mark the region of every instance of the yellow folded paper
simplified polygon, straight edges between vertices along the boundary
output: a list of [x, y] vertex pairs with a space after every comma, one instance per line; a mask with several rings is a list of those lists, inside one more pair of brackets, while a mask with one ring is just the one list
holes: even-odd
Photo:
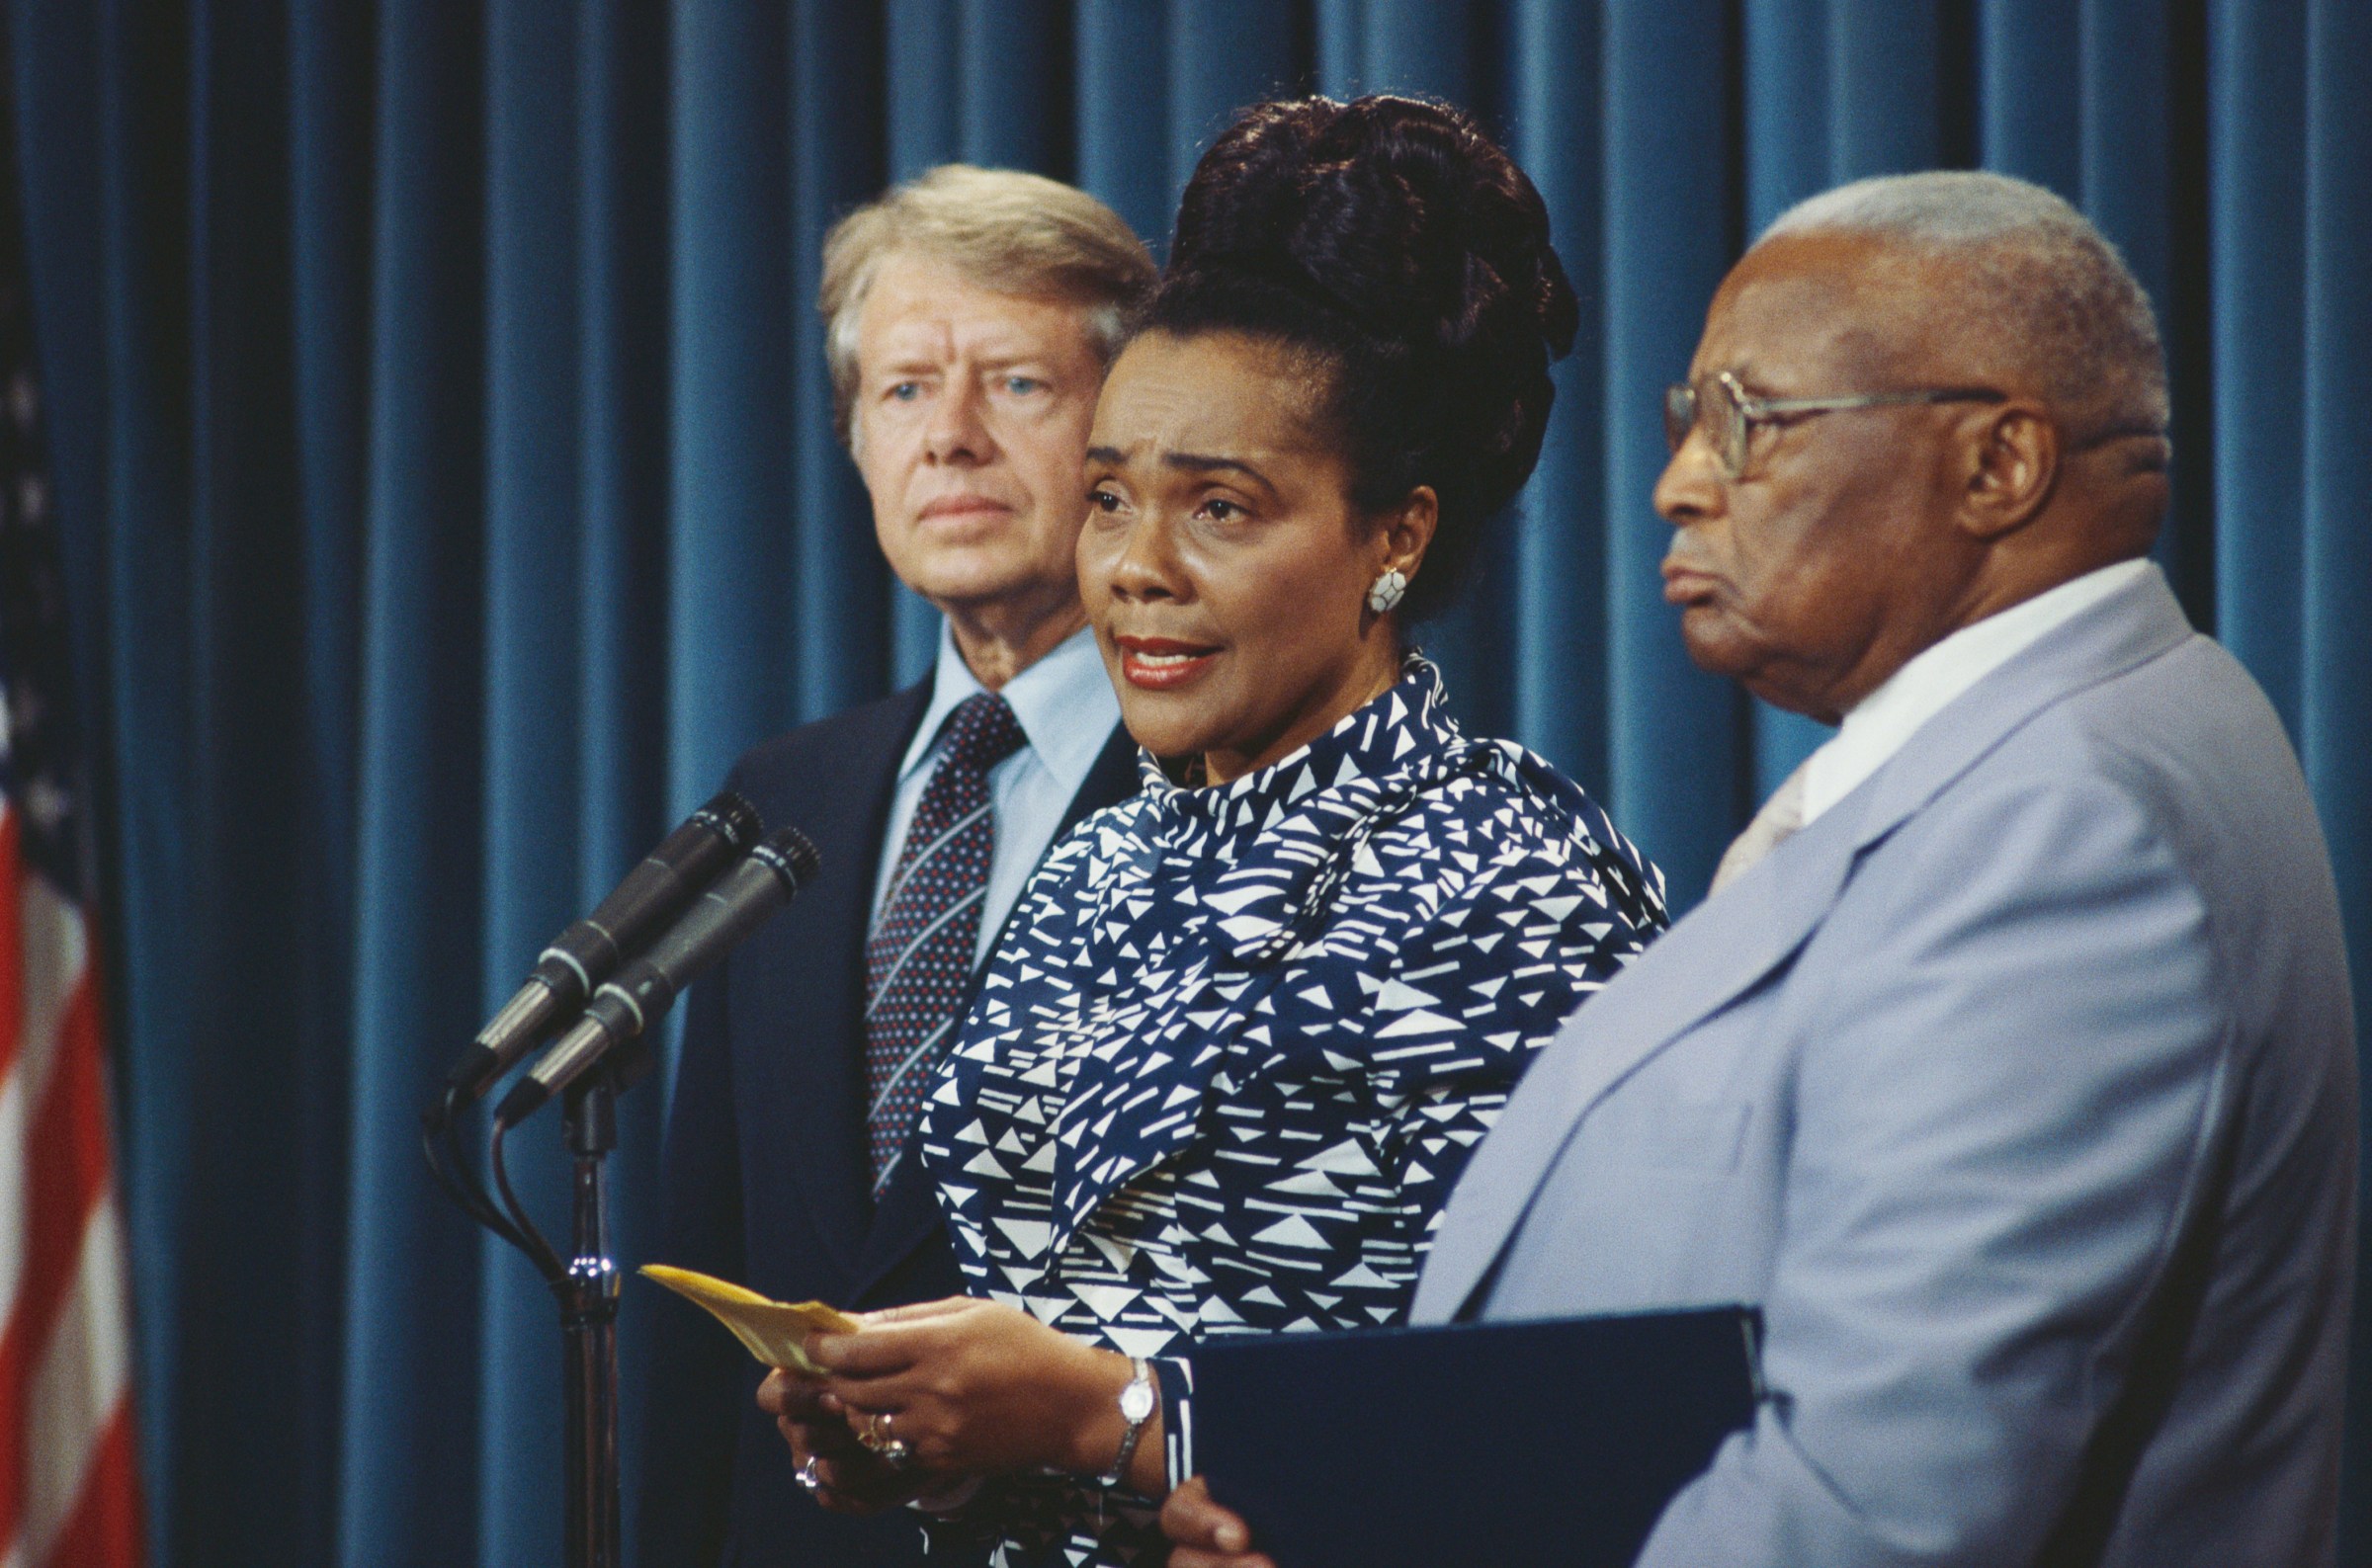
[[816, 1374], [821, 1370], [805, 1356], [805, 1341], [814, 1332], [857, 1332], [863, 1325], [848, 1313], [815, 1301], [783, 1304], [736, 1284], [695, 1272], [663, 1265], [644, 1265], [638, 1272], [702, 1306], [723, 1323], [762, 1363]]

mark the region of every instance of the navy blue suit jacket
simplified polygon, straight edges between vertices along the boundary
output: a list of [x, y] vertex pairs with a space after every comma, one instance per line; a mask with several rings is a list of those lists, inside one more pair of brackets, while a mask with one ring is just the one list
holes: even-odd
[[[769, 741], [743, 755], [729, 781], [772, 824], [799, 823], [819, 848], [822, 868], [799, 899], [691, 991], [664, 1160], [663, 1228], [656, 1259], [737, 1281], [777, 1299], [818, 1299], [859, 1310], [963, 1293], [963, 1286], [921, 1160], [905, 1158], [878, 1205], [867, 1197], [872, 1175], [864, 1135], [863, 947], [897, 770], [929, 701], [930, 681]], [[671, 1296], [653, 1305], [638, 1534], [640, 1568], [857, 1568], [921, 1562], [920, 1532], [907, 1510], [865, 1521], [822, 1512], [795, 1485], [787, 1445], [753, 1400], [764, 1370], [702, 1310]], [[1071, 803], [1057, 840], [1083, 816], [1136, 792], [1135, 745], [1117, 728]]]

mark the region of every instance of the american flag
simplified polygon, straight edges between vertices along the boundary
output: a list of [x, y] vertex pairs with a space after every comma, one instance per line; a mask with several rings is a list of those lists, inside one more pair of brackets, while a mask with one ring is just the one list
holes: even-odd
[[[14, 161], [0, 145], [0, 1568], [118, 1568], [140, 1560], [126, 1269], [111, 1147], [106, 1057], [94, 947], [82, 905], [84, 877], [59, 549], [49, 506]], [[0, 98], [0, 132], [14, 120]]]

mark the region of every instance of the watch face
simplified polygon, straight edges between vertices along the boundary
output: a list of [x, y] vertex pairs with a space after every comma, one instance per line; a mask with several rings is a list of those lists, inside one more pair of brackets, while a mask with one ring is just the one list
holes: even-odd
[[1131, 1382], [1120, 1395], [1120, 1409], [1125, 1418], [1133, 1424], [1142, 1423], [1149, 1419], [1154, 1410], [1156, 1402], [1154, 1388], [1147, 1382]]

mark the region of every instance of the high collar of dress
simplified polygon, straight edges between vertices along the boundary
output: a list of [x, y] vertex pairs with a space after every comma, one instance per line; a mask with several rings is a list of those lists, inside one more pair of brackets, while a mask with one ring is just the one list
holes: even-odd
[[[1183, 787], [1147, 753], [1139, 755], [1151, 840], [1144, 847], [1189, 884], [1180, 891], [1211, 910], [1228, 955], [1242, 963], [1260, 962], [1289, 949], [1306, 913], [1322, 905], [1371, 832], [1437, 776], [1471, 765], [1471, 746], [1445, 708], [1440, 673], [1419, 653], [1404, 655], [1398, 682], [1312, 742], [1277, 762], [1218, 786]], [[1214, 875], [1212, 861], [1227, 867]]]
[[1403, 653], [1397, 684], [1340, 720], [1325, 733], [1278, 761], [1218, 785], [1182, 785], [1171, 777], [1170, 766], [1141, 747], [1138, 760], [1144, 794], [1178, 817], [1227, 833], [1315, 788], [1390, 768], [1414, 748], [1455, 740], [1461, 732], [1442, 708], [1443, 690], [1438, 670], [1420, 651]]

